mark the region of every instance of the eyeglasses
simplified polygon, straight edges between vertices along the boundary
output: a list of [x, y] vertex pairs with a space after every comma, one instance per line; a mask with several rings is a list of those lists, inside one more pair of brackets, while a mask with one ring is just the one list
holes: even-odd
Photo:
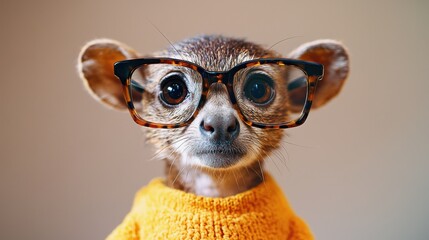
[[[169, 58], [145, 58], [120, 61], [114, 64], [114, 72], [121, 82], [126, 103], [134, 121], [140, 125], [155, 128], [179, 128], [190, 124], [195, 118], [206, 102], [209, 91], [226, 90], [231, 104], [243, 122], [250, 126], [262, 128], [289, 128], [298, 126], [304, 123], [309, 113], [316, 88], [317, 82], [323, 77], [323, 65], [316, 63], [297, 60], [279, 58], [275, 59], [258, 59], [247, 61], [237, 65], [229, 70], [220, 72], [206, 70], [200, 66], [187, 61]], [[222, 88], [213, 88], [214, 83]]]

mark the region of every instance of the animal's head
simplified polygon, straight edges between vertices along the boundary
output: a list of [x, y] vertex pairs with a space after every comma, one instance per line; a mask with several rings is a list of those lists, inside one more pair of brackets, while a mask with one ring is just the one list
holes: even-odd
[[[246, 41], [218, 36], [202, 36], [182, 41], [166, 50], [150, 55], [154, 57], [175, 58], [183, 61], [160, 59], [130, 61], [117, 64], [115, 77], [114, 62], [141, 57], [133, 50], [120, 42], [105, 39], [92, 41], [84, 47], [79, 57], [79, 70], [86, 86], [95, 99], [108, 106], [121, 110], [130, 109], [134, 120], [142, 125], [150, 126], [146, 130], [148, 138], [161, 152], [160, 156], [180, 166], [193, 166], [226, 169], [249, 165], [265, 158], [273, 149], [277, 148], [284, 134], [279, 128], [296, 126], [303, 122], [311, 104], [313, 109], [322, 106], [338, 94], [348, 74], [349, 64], [347, 52], [339, 42], [328, 40], [320, 40], [302, 45], [290, 54], [287, 58], [319, 63], [324, 66], [324, 78], [319, 81], [323, 72], [321, 66], [300, 61], [281, 60], [278, 53]], [[251, 61], [255, 59], [275, 59], [271, 61]]]

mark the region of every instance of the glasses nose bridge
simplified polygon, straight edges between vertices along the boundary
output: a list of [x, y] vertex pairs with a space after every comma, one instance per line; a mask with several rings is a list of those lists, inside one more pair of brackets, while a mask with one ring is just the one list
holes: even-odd
[[206, 97], [210, 91], [211, 85], [215, 84], [219, 86], [213, 86], [217, 89], [221, 89], [222, 84], [223, 85], [230, 102], [234, 105], [236, 101], [235, 95], [232, 90], [232, 84], [230, 79], [232, 74], [228, 71], [221, 72], [209, 71], [205, 71], [203, 77], [204, 81], [204, 85], [206, 89]]
[[208, 89], [212, 84], [217, 83], [221, 83], [227, 86], [228, 81], [227, 72], [206, 72], [207, 85]]

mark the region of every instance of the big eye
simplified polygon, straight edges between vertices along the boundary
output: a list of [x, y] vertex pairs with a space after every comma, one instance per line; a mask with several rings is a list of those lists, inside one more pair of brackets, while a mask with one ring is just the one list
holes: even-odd
[[261, 73], [254, 73], [247, 77], [246, 83], [244, 87], [244, 94], [247, 99], [254, 103], [263, 105], [268, 103], [274, 98], [275, 92], [273, 87], [274, 83], [272, 79], [268, 75]]
[[174, 73], [169, 75], [168, 75], [162, 80], [160, 97], [162, 101], [163, 101], [168, 105], [177, 105], [183, 102], [187, 96], [188, 92], [183, 75], [178, 73]]

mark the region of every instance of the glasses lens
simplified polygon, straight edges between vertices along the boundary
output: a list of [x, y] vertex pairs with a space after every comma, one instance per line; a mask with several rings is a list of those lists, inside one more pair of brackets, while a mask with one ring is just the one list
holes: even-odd
[[130, 92], [133, 104], [141, 119], [154, 123], [163, 124], [179, 124], [187, 121], [194, 113], [198, 105], [201, 96], [202, 88], [202, 78], [200, 74], [194, 70], [186, 67], [167, 64], [147, 64], [141, 66], [134, 71], [131, 77]]
[[263, 124], [285, 124], [299, 119], [302, 114], [307, 99], [308, 87], [307, 75], [300, 68], [289, 65], [267, 64], [254, 66], [245, 68], [237, 72], [234, 77], [234, 93], [237, 99], [238, 105], [243, 115], [250, 121]]

